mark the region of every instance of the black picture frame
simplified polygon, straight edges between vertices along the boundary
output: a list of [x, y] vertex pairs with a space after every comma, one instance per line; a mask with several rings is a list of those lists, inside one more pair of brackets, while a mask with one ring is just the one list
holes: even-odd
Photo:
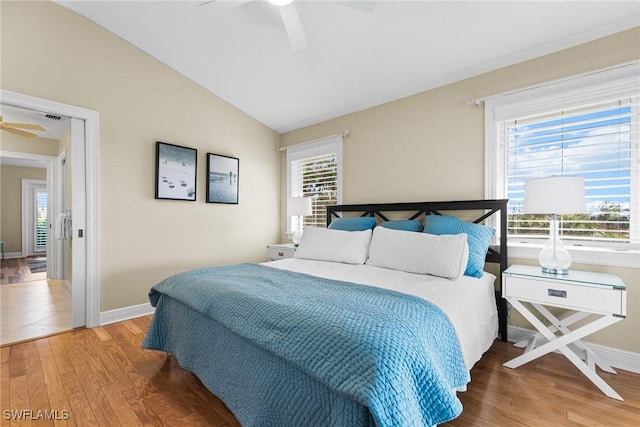
[[239, 159], [234, 157], [211, 153], [207, 153], [207, 171], [206, 194], [206, 202], [209, 203], [235, 204], [239, 204]]
[[155, 199], [161, 199], [192, 201], [196, 201], [197, 150], [192, 148], [156, 141], [156, 164]]

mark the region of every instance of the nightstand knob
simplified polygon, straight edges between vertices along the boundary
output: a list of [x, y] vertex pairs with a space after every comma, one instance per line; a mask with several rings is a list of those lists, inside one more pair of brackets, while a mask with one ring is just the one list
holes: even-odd
[[279, 253], [278, 251], [278, 256], [282, 256], [280, 257], [284, 256], [284, 252], [280, 251]]

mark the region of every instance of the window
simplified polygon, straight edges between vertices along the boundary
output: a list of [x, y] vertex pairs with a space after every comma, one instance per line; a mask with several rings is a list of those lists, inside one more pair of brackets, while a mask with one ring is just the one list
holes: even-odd
[[[616, 67], [488, 99], [485, 104], [487, 161], [487, 196], [493, 198], [509, 198], [508, 232], [511, 256], [537, 258], [537, 251], [518, 250], [517, 245], [542, 244], [549, 237], [549, 215], [528, 215], [522, 213], [524, 182], [529, 179], [555, 175], [584, 176], [587, 210], [585, 214], [560, 216], [560, 234], [576, 261], [627, 266], [637, 266], [640, 244], [640, 159], [638, 134], [640, 129], [638, 61]], [[591, 251], [583, 260], [580, 253], [580, 248]], [[617, 250], [616, 256], [602, 256], [603, 252]], [[630, 252], [626, 258], [620, 251]]]
[[[288, 197], [301, 196], [312, 198], [312, 216], [304, 217], [304, 226], [326, 227], [326, 206], [341, 203], [341, 192], [342, 170], [341, 166], [342, 150], [342, 136], [338, 135], [311, 142], [298, 145], [287, 149], [287, 191]], [[287, 217], [288, 231], [294, 231], [297, 226], [296, 222]]]
[[34, 195], [35, 193], [34, 199], [35, 208], [36, 216], [35, 214], [34, 235], [34, 245], [35, 251], [46, 251], [47, 247], [47, 206], [48, 196], [46, 188], [35, 188]]

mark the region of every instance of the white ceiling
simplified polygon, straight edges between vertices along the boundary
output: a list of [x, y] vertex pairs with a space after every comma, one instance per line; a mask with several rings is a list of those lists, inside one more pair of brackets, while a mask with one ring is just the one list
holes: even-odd
[[295, 51], [291, 48], [277, 6], [258, 0], [251, 1], [232, 8], [222, 8], [220, 3], [199, 4], [205, 1], [60, 1], [59, 3], [83, 15], [141, 49], [271, 128], [281, 133], [404, 97], [455, 81], [579, 44], [640, 25], [640, 1], [496, 1], [377, 1], [370, 13], [346, 1], [294, 1], [308, 41], [307, 48]]

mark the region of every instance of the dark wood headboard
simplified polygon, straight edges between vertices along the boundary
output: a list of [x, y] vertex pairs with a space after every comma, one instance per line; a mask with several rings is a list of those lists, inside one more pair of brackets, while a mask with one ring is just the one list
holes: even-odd
[[496, 293], [496, 297], [499, 319], [499, 332], [502, 341], [507, 341], [507, 305], [501, 294], [501, 274], [508, 267], [507, 248], [507, 205], [508, 199], [500, 199], [498, 200], [478, 200], [419, 202], [401, 203], [355, 204], [331, 205], [327, 206], [327, 227], [334, 218], [341, 218], [344, 213], [351, 212], [365, 216], [376, 217], [384, 221], [390, 220], [385, 214], [392, 212], [402, 212], [405, 219], [416, 219], [424, 215], [442, 215], [441, 212], [458, 211], [479, 211], [483, 212], [476, 218], [469, 221], [476, 223], [482, 223], [497, 214], [499, 221], [499, 229], [496, 234], [500, 240], [497, 245], [491, 245], [486, 256], [486, 262], [499, 264], [500, 271]]

